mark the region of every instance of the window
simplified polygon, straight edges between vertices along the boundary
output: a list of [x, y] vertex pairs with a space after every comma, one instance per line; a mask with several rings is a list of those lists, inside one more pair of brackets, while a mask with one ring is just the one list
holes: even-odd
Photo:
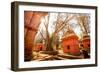
[[70, 46], [68, 44], [67, 49], [70, 50]]

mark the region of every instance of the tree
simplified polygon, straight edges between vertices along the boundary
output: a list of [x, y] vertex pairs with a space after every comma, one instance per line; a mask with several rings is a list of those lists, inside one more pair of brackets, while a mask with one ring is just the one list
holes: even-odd
[[83, 33], [88, 34], [90, 32], [89, 27], [89, 22], [90, 24], [89, 18], [90, 18], [88, 14], [78, 14], [76, 18], [77, 18], [77, 23], [78, 21], [79, 26], [81, 26], [81, 29]]
[[[43, 33], [43, 29], [42, 28], [39, 32], [43, 40], [45, 41], [46, 51], [54, 51], [58, 49], [59, 43], [59, 37], [61, 36], [57, 35], [61, 32], [63, 32], [63, 28], [64, 29], [68, 30], [65, 28], [68, 27], [69, 23], [69, 21], [73, 19], [75, 17], [74, 13], [73, 15], [66, 13], [65, 12], [62, 17], [62, 14], [63, 13], [58, 13], [56, 17], [56, 21], [55, 22], [54, 21], [52, 25], [54, 29], [54, 30], [51, 35], [49, 31], [48, 32], [49, 25], [50, 21], [49, 23], [50, 13], [48, 13], [48, 15], [44, 17], [44, 23], [43, 24], [45, 28], [45, 30]], [[56, 48], [55, 50], [53, 46], [54, 46], [55, 44]], [[45, 32], [45, 35], [44, 33]]]

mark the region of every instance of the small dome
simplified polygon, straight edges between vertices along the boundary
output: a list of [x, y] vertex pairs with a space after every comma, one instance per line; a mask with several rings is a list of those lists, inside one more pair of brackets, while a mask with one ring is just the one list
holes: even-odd
[[90, 36], [88, 34], [84, 34], [83, 36], [83, 40], [88, 39], [90, 39]]
[[73, 30], [69, 30], [63, 35], [62, 39], [73, 37], [77, 39], [78, 39], [78, 37]]

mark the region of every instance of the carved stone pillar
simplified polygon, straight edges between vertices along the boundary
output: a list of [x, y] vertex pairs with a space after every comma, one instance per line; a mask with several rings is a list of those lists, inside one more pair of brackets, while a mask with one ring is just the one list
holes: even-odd
[[26, 61], [30, 61], [32, 58], [32, 49], [35, 36], [38, 30], [38, 28], [40, 24], [41, 17], [45, 15], [45, 13], [41, 12], [25, 11], [24, 14], [24, 49], [25, 47], [24, 52], [24, 60]]

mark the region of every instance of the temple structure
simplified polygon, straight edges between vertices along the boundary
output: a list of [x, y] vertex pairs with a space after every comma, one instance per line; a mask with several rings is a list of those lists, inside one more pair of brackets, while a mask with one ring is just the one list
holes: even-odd
[[62, 42], [63, 52], [68, 54], [75, 55], [79, 55], [80, 53], [79, 45], [78, 36], [75, 34], [73, 30], [68, 30], [64, 35], [62, 38]]

